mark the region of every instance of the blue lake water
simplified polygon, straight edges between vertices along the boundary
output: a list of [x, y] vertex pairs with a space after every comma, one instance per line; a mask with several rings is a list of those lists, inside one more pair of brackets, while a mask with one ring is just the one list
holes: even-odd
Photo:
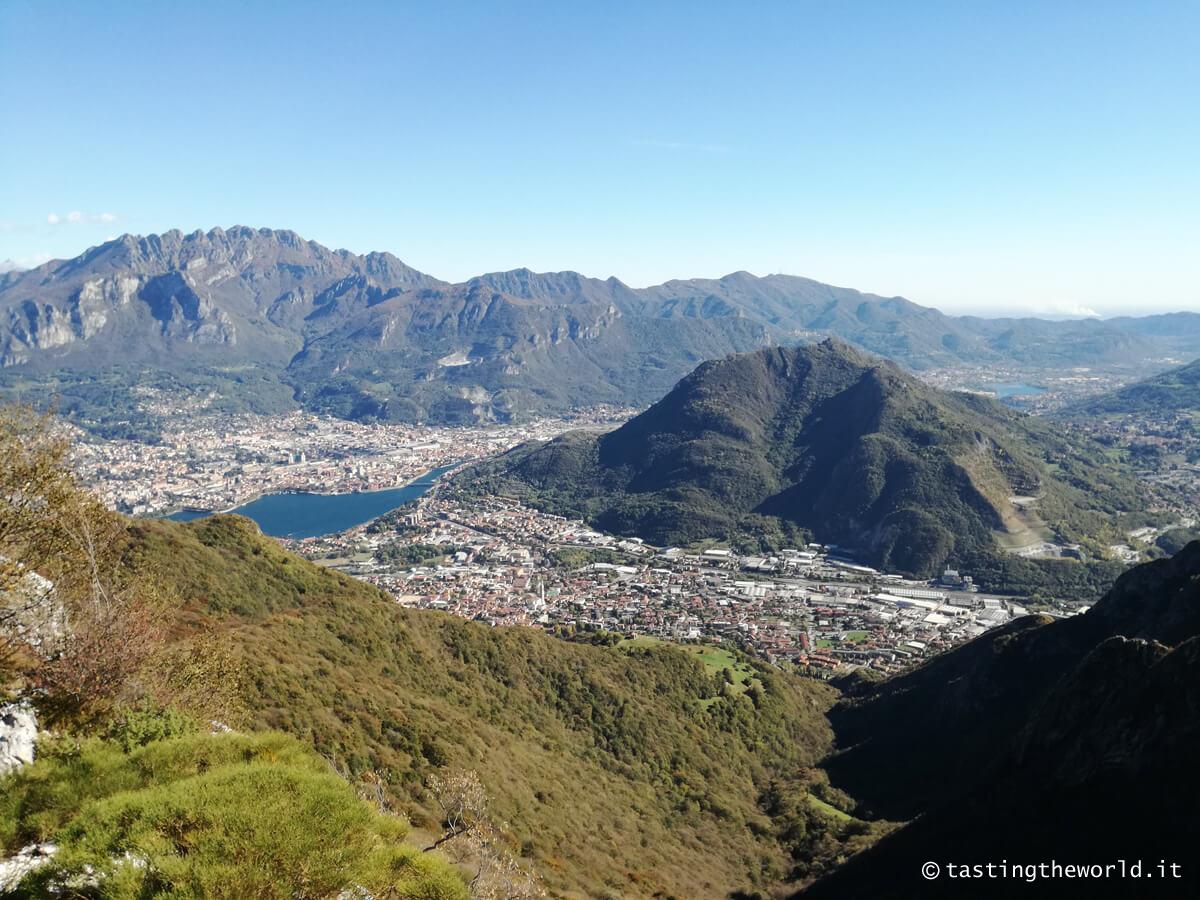
[[998, 399], [1005, 399], [1013, 397], [1035, 396], [1046, 392], [1046, 388], [1023, 383], [1000, 383], [987, 385], [987, 389], [996, 393]]
[[[430, 471], [413, 482], [400, 488], [369, 492], [338, 494], [325, 494], [297, 492], [267, 494], [230, 512], [252, 518], [265, 534], [276, 537], [306, 538], [340, 532], [366, 522], [417, 499], [427, 492], [445, 472], [451, 469], [453, 465]], [[175, 521], [189, 521], [211, 515], [208, 511], [184, 510], [167, 517]]]

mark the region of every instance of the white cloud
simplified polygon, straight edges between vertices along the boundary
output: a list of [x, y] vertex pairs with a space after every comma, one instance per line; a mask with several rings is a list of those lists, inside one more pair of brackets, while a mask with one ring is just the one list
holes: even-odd
[[117, 221], [117, 216], [111, 212], [89, 213], [75, 210], [68, 213], [63, 217], [51, 212], [47, 217], [47, 222], [51, 225], [58, 225], [63, 223], [74, 224], [110, 224]]
[[1087, 318], [1100, 317], [1100, 313], [1095, 309], [1078, 302], [1069, 300], [1051, 301], [1035, 306], [1034, 311], [1040, 315], [1053, 317], [1076, 318]]

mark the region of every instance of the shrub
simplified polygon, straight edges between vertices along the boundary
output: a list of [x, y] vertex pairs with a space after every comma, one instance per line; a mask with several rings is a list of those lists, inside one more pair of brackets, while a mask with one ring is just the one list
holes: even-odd
[[461, 900], [467, 896], [462, 879], [442, 860], [401, 844], [408, 827], [402, 820], [373, 810], [317, 756], [283, 735], [191, 735], [152, 742], [128, 754], [112, 741], [90, 740], [72, 750], [60, 746], [28, 768], [0, 782], [0, 818], [16, 826], [0, 833], [9, 847], [30, 840], [54, 840], [60, 850], [50, 863], [24, 879], [17, 896], [44, 896], [67, 884], [85, 895], [112, 897], [200, 897], [323, 898], [357, 884], [373, 894], [420, 900]]
[[118, 744], [127, 752], [155, 741], [181, 736], [198, 730], [194, 719], [171, 707], [163, 709], [144, 703], [139, 705], [118, 711], [109, 726], [107, 736]]

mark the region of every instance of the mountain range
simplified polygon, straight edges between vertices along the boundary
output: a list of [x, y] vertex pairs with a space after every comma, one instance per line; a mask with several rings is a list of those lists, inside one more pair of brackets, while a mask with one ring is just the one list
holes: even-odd
[[33, 391], [48, 385], [65, 399], [65, 407], [113, 406], [139, 381], [196, 390], [212, 384], [249, 407], [265, 411], [296, 404], [353, 418], [450, 422], [494, 420], [602, 403], [642, 406], [656, 399], [700, 361], [768, 345], [808, 342], [831, 334], [914, 369], [967, 364], [1104, 365], [1151, 372], [1200, 333], [1200, 315], [1069, 321], [953, 317], [898, 297], [886, 298], [783, 274], [757, 277], [741, 271], [718, 279], [679, 280], [641, 289], [572, 272], [534, 273], [524, 269], [483, 275], [455, 285], [417, 271], [390, 254], [333, 251], [288, 231], [238, 228], [120, 237], [73, 258], [0, 275], [0, 383]]
[[606, 531], [639, 536], [660, 545], [689, 544], [715, 539], [762, 551], [811, 539], [838, 544], [871, 564], [928, 578], [948, 562], [983, 573], [994, 588], [1028, 562], [1000, 552], [1046, 541], [1086, 544], [1093, 555], [1101, 555], [1105, 540], [1118, 538], [1120, 516], [1140, 510], [1144, 493], [1100, 448], [981, 396], [935, 389], [891, 363], [832, 340], [796, 348], [773, 347], [703, 364], [645, 412], [609, 433], [573, 432], [546, 443], [527, 445], [471, 470], [461, 481], [467, 489], [513, 494], [553, 512], [584, 518]]

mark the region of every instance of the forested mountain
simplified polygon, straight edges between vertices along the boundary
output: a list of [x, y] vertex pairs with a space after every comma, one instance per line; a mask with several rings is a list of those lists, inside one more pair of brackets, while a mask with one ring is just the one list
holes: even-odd
[[949, 561], [984, 570], [996, 586], [1026, 560], [1003, 559], [1000, 550], [1047, 539], [1084, 541], [1115, 533], [1113, 517], [1144, 502], [1136, 486], [1090, 444], [1069, 441], [1044, 424], [979, 396], [936, 390], [888, 363], [831, 340], [800, 348], [772, 348], [703, 364], [649, 410], [608, 434], [571, 433], [545, 444], [528, 445], [475, 469], [461, 480], [466, 488], [513, 493], [550, 510], [586, 518], [605, 530], [639, 536], [658, 544], [690, 544], [710, 538], [766, 547], [811, 538], [855, 550], [865, 562], [928, 577]]
[[913, 368], [990, 362], [1030, 365], [1122, 365], [1144, 370], [1175, 347], [1192, 326], [1185, 313], [1168, 328], [1148, 319], [1056, 321], [952, 317], [897, 297], [885, 298], [792, 276], [734, 273], [723, 278], [682, 280], [642, 289], [568, 272], [536, 274], [522, 268], [450, 284], [419, 272], [389, 254], [333, 251], [288, 231], [236, 227], [202, 232], [120, 237], [69, 260], [0, 275], [0, 384], [27, 397], [58, 395], [63, 411], [96, 414], [136, 402], [128, 390], [136, 384], [219, 392], [227, 401], [266, 411], [299, 405], [348, 417], [452, 422], [499, 419], [604, 402], [641, 406], [656, 399], [700, 361], [763, 346], [812, 341], [831, 334]]
[[[833, 780], [875, 813], [914, 821], [802, 895], [806, 898], [946, 896], [1128, 896], [1195, 897], [1198, 879], [1192, 859], [1192, 837], [1200, 826], [1195, 797], [1200, 787], [1194, 764], [1200, 733], [1200, 541], [1173, 557], [1131, 569], [1089, 613], [1058, 622], [1031, 616], [956, 649], [910, 673], [847, 696], [829, 713], [842, 751], [825, 764]], [[1030, 884], [1015, 877], [951, 879], [946, 864], [1114, 863], [1123, 859], [1129, 864], [1141, 860], [1152, 881], [1123, 878], [1045, 879]], [[935, 860], [944, 870], [936, 882], [923, 879], [919, 866]], [[1183, 864], [1181, 879], [1159, 871], [1159, 862]]]
[[1080, 415], [1091, 416], [1109, 414], [1165, 415], [1200, 412], [1200, 359], [1191, 363], [1125, 386], [1115, 391], [1073, 406], [1063, 411], [1063, 415]]

